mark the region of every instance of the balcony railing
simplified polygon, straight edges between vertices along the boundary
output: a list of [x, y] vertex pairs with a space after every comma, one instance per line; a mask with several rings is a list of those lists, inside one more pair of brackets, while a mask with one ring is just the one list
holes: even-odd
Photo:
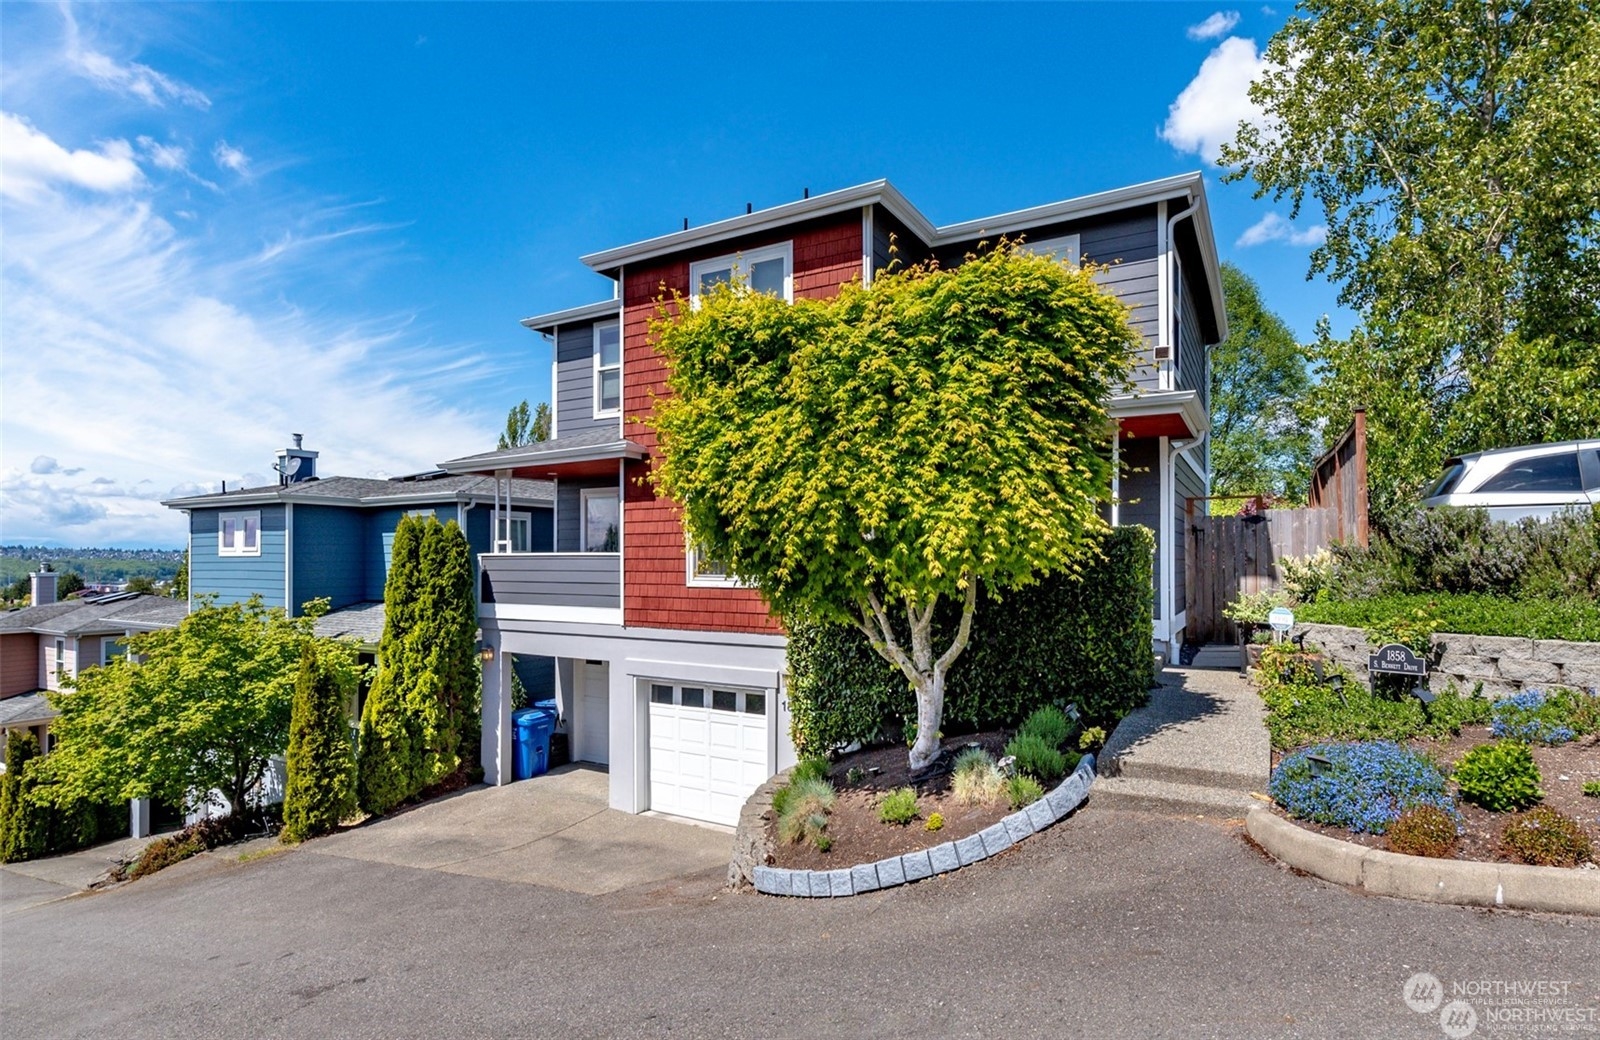
[[482, 573], [481, 603], [486, 604], [550, 607], [621, 609], [621, 558], [619, 553], [584, 552], [579, 553], [483, 554], [479, 556]]

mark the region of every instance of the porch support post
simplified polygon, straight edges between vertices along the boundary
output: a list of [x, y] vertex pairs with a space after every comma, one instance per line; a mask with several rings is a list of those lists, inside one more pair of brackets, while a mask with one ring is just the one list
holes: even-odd
[[481, 763], [484, 771], [484, 783], [492, 785], [505, 785], [513, 780], [512, 755], [511, 703], [507, 656], [495, 638], [497, 632], [485, 628], [483, 644], [493, 650], [493, 659], [482, 663]]

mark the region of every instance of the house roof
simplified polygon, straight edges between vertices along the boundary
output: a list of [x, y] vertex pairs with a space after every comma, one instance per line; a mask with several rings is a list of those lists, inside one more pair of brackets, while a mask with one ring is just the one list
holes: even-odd
[[39, 723], [53, 718], [60, 714], [48, 702], [42, 692], [33, 692], [22, 695], [9, 697], [0, 701], [0, 726], [12, 726]]
[[610, 430], [593, 430], [552, 439], [512, 449], [478, 454], [441, 463], [441, 468], [454, 473], [472, 473], [498, 469], [515, 469], [533, 466], [627, 458], [642, 459], [648, 455], [644, 448]]
[[152, 595], [123, 593], [100, 597], [89, 597], [24, 608], [0, 615], [0, 633], [29, 632], [47, 635], [73, 636], [120, 633], [131, 629], [144, 631], [175, 627], [188, 612], [185, 601]]
[[586, 322], [619, 316], [622, 301], [614, 298], [604, 301], [565, 309], [522, 319], [520, 324], [536, 332], [542, 332], [563, 324]]
[[359, 603], [330, 612], [316, 619], [314, 626], [315, 634], [322, 637], [340, 639], [354, 639], [364, 644], [377, 645], [382, 638], [385, 622], [385, 604], [379, 601]]
[[[495, 494], [494, 481], [488, 477], [436, 471], [409, 477], [383, 479], [334, 476], [283, 485], [273, 485], [167, 500], [163, 504], [171, 508], [184, 509], [286, 502], [361, 507], [420, 504], [442, 501], [492, 500]], [[511, 482], [512, 500], [521, 504], [554, 504], [554, 485], [548, 481], [517, 479]]]
[[[876, 204], [898, 218], [930, 248], [953, 244], [1175, 199], [1194, 208], [1192, 225], [1206, 272], [1211, 305], [1214, 310], [1218, 342], [1228, 336], [1219, 266], [1202, 173], [1195, 171], [1032, 207], [936, 227], [888, 181], [882, 179], [586, 255], [580, 259], [595, 271], [615, 277], [621, 266], [715, 243], [723, 240], [780, 228], [800, 221]], [[544, 316], [545, 319], [615, 305], [614, 300]]]

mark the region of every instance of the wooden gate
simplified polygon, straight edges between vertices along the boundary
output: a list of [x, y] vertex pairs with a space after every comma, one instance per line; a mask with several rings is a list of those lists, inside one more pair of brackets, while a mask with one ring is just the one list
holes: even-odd
[[1308, 556], [1338, 541], [1368, 543], [1365, 413], [1358, 410], [1352, 424], [1314, 466], [1307, 508], [1267, 508], [1251, 516], [1214, 516], [1203, 513], [1205, 499], [1186, 500], [1186, 640], [1202, 642], [1236, 642], [1238, 637], [1237, 625], [1223, 617], [1223, 609], [1241, 593], [1255, 593], [1277, 587], [1281, 582], [1280, 562], [1283, 558]]

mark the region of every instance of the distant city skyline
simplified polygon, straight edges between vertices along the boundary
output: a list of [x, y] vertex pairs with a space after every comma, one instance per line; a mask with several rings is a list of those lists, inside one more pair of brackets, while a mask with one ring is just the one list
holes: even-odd
[[578, 263], [586, 253], [813, 194], [887, 177], [936, 223], [955, 222], [1197, 169], [1205, 170], [1220, 252], [1261, 283], [1265, 300], [1306, 340], [1324, 312], [1341, 332], [1351, 324], [1326, 282], [1305, 280], [1308, 254], [1324, 233], [1315, 215], [1253, 198], [1248, 184], [1222, 184], [1213, 160], [1239, 119], [1253, 115], [1245, 90], [1284, 15], [1271, 8], [1178, 4], [976, 6], [368, 5], [0, 5], [0, 215], [7, 230], [0, 251], [0, 542], [111, 547], [182, 547], [184, 517], [158, 504], [166, 498], [270, 480], [274, 452], [302, 432], [324, 475], [385, 476], [425, 470], [440, 460], [490, 448], [510, 406], [549, 397], [549, 345], [516, 324], [523, 316], [607, 298], [611, 284]]

